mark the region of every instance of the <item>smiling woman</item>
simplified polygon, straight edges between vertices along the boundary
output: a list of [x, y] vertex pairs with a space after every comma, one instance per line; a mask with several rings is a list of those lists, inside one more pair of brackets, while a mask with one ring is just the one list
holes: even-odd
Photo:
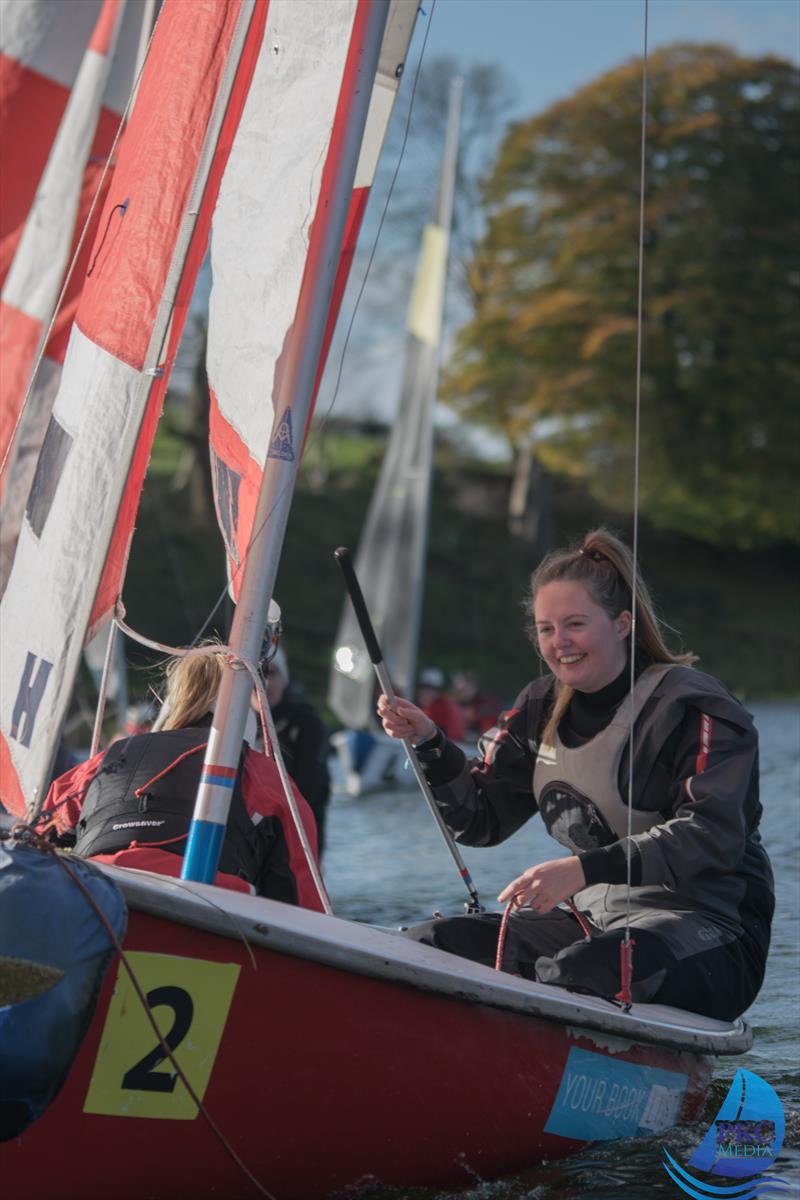
[[[398, 698], [393, 709], [384, 695], [377, 706], [387, 734], [413, 739], [441, 813], [459, 842], [469, 845], [493, 845], [506, 839], [538, 810], [550, 835], [570, 852], [568, 856], [530, 866], [508, 884], [497, 899], [513, 904], [505, 942], [504, 967], [522, 976], [612, 998], [621, 990], [620, 948], [632, 931], [634, 951], [629, 993], [634, 1001], [667, 1004], [726, 1020], [741, 1014], [756, 996], [763, 979], [774, 903], [771, 867], [759, 835], [757, 735], [750, 716], [718, 680], [692, 667], [694, 655], [672, 655], [664, 641], [649, 596], [626, 545], [602, 528], [587, 535], [580, 547], [551, 553], [534, 573], [529, 597], [538, 650], [552, 673], [528, 684], [495, 729], [484, 736], [484, 760], [469, 760], [416, 706]], [[498, 912], [434, 920], [407, 931], [416, 940], [488, 964], [494, 964], [501, 916]]]
[[555, 700], [543, 737], [551, 742], [559, 722], [570, 705], [574, 692], [592, 695], [613, 682], [630, 663], [630, 639], [633, 621], [634, 591], [636, 599], [636, 637], [637, 675], [644, 665], [661, 663], [688, 666], [697, 660], [693, 653], [674, 655], [665, 644], [649, 593], [635, 566], [631, 552], [626, 545], [602, 527], [587, 534], [578, 550], [555, 550], [543, 560], [531, 579], [530, 605], [533, 621], [531, 632], [540, 654], [555, 677]]
[[631, 631], [632, 614], [626, 609], [612, 618], [601, 605], [593, 601], [589, 592], [578, 582], [563, 580], [550, 583], [541, 588], [537, 595], [535, 611], [535, 625], [541, 655], [559, 681], [585, 693], [594, 693], [614, 680], [626, 664], [625, 642]]

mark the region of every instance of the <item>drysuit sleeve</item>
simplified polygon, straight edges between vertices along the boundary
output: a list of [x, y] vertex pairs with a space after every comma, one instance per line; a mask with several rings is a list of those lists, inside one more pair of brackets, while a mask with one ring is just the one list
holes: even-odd
[[[252, 749], [245, 754], [242, 793], [246, 809], [256, 825], [263, 818], [278, 820], [282, 834], [281, 840], [286, 849], [286, 862], [293, 878], [299, 906], [322, 912], [323, 906], [284, 792], [277, 768], [272, 760]], [[312, 811], [294, 784], [293, 793], [307, 839], [318, 867], [316, 824]]]
[[434, 739], [420, 747], [420, 759], [440, 810], [456, 841], [466, 845], [489, 846], [504, 841], [518, 829], [537, 811], [532, 788], [534, 756], [529, 740], [529, 703], [526, 689], [511, 709], [502, 714], [497, 725], [482, 736], [479, 745], [483, 757], [468, 759], [461, 749], [439, 732]]

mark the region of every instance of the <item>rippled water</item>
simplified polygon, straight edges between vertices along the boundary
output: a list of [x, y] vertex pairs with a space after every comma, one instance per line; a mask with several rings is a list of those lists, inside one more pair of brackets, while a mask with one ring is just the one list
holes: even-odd
[[[685, 1162], [707, 1129], [739, 1065], [759, 1074], [777, 1090], [786, 1113], [786, 1135], [783, 1153], [771, 1173], [789, 1182], [790, 1191], [776, 1195], [800, 1195], [800, 850], [800, 706], [787, 704], [752, 705], [760, 734], [763, 817], [762, 832], [776, 875], [777, 903], [767, 975], [761, 993], [747, 1015], [756, 1036], [752, 1050], [741, 1058], [720, 1059], [703, 1124], [681, 1127], [656, 1137], [599, 1143], [568, 1160], [539, 1166], [507, 1180], [483, 1182], [456, 1192], [382, 1190], [360, 1200], [403, 1196], [411, 1200], [512, 1200], [652, 1200], [652, 1196], [684, 1196], [661, 1167], [661, 1146]], [[433, 911], [460, 912], [466, 892], [423, 799], [415, 790], [355, 799], [335, 794], [330, 806], [325, 875], [337, 915], [384, 925], [410, 924], [428, 918]], [[524, 867], [552, 856], [553, 844], [535, 819], [502, 846], [462, 852], [484, 903], [491, 907], [500, 889]]]

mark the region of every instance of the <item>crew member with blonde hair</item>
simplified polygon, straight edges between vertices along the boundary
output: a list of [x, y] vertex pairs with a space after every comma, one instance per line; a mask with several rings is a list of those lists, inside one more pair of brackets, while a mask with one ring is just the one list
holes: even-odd
[[[75, 853], [101, 861], [179, 876], [226, 654], [209, 642], [206, 653], [171, 659], [166, 669], [166, 699], [154, 731], [122, 739], [53, 781], [44, 807], [58, 836], [68, 843], [74, 838]], [[241, 757], [215, 883], [322, 911], [322, 905], [273, 759], [244, 745]], [[312, 812], [295, 786], [294, 793], [310, 846], [316, 855], [316, 828]]]
[[[549, 673], [528, 684], [484, 741], [484, 760], [468, 760], [417, 707], [400, 698], [393, 709], [382, 695], [377, 708], [387, 734], [413, 739], [442, 815], [460, 843], [478, 846], [499, 844], [539, 811], [549, 833], [569, 853], [526, 868], [497, 897], [512, 904], [503, 967], [531, 979], [611, 998], [621, 991], [620, 949], [629, 915], [633, 943], [632, 1000], [667, 1004], [723, 1019], [732, 1019], [752, 1004], [764, 976], [774, 901], [771, 867], [759, 835], [758, 738], [750, 715], [718, 680], [692, 666], [695, 656], [673, 654], [666, 645], [646, 589], [626, 545], [604, 529], [596, 529], [577, 547], [548, 554], [533, 575], [529, 600], [535, 643]], [[494, 965], [501, 913], [483, 913], [472, 916], [440, 918], [409, 930], [408, 936], [452, 953]], [[575, 912], [561, 906], [571, 899]]]

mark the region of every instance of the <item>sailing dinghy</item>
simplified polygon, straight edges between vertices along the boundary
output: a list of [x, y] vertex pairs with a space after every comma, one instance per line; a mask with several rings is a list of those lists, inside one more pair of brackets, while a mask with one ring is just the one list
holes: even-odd
[[[655, 1006], [617, 1004], [526, 981], [440, 953], [387, 931], [208, 885], [188, 850], [181, 881], [146, 872], [95, 866], [124, 896], [128, 911], [123, 950], [167, 1045], [156, 1039], [122, 960], [114, 958], [67, 1078], [43, 1115], [2, 1147], [3, 1175], [10, 1193], [35, 1200], [241, 1197], [258, 1194], [305, 1200], [390, 1188], [465, 1186], [572, 1153], [590, 1141], [651, 1133], [699, 1116], [715, 1056], [741, 1053], [751, 1044], [750, 1028]], [[217, 495], [239, 597], [230, 644], [241, 661], [256, 661], [277, 568], [299, 452], [348, 264], [416, 14], [415, 0], [229, 0], [164, 1], [102, 216], [93, 272], [85, 284], [2, 605], [3, 637], [0, 758], [3, 804], [19, 819], [34, 811], [49, 770], [85, 637], [116, 611], [141, 479], [191, 291], [214, 216], [215, 289], [209, 333], [209, 372], [220, 417], [215, 444]], [[230, 670], [215, 713], [192, 832], [195, 848], [225, 820], [224, 770], [237, 761], [251, 685], [247, 671]], [[41, 853], [12, 840], [6, 857]], [[4, 911], [0, 939], [14, 926], [15, 914]]]

